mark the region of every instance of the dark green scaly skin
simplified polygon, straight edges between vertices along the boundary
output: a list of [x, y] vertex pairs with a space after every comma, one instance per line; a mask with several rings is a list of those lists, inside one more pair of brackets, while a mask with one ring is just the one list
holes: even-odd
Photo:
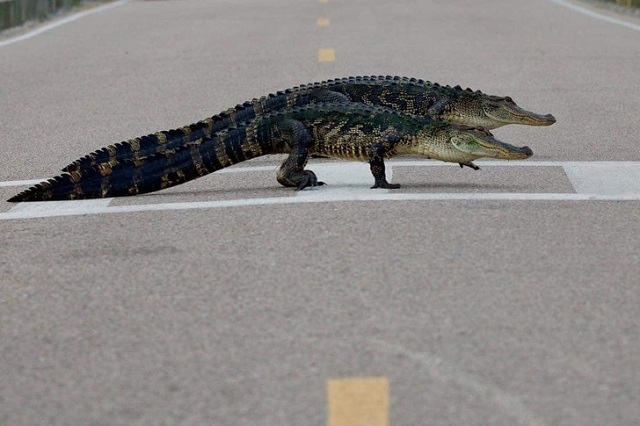
[[[510, 98], [493, 96], [469, 89], [463, 89], [459, 86], [452, 87], [413, 78], [386, 76], [342, 78], [299, 86], [252, 100], [196, 123], [177, 129], [160, 132], [122, 142], [100, 149], [77, 160], [65, 167], [63, 171], [70, 171], [84, 168], [101, 163], [108, 163], [112, 166], [121, 161], [138, 159], [159, 152], [172, 149], [204, 137], [209, 137], [218, 132], [240, 123], [249, 121], [268, 113], [301, 106], [312, 105], [318, 102], [334, 102], [349, 101], [389, 107], [406, 113], [426, 116], [435, 119], [444, 119], [461, 125], [480, 126], [490, 129], [516, 122], [512, 120], [500, 121], [492, 119], [485, 112], [503, 105], [517, 107]], [[517, 109], [529, 120], [538, 119], [537, 123], [550, 124], [555, 121], [551, 115], [543, 116]]]
[[[368, 161], [374, 178], [374, 188], [396, 188], [400, 186], [386, 182], [384, 159], [399, 154], [416, 154], [445, 161], [470, 165], [472, 160], [489, 154], [499, 158], [521, 159], [533, 155], [528, 147], [518, 148], [495, 140], [488, 131], [401, 113], [388, 108], [368, 106], [360, 103], [341, 102], [337, 103], [321, 103], [271, 113], [228, 129], [149, 156], [122, 161], [113, 165], [106, 163], [70, 171], [36, 185], [8, 200], [13, 202], [97, 198], [135, 195], [159, 190], [177, 185], [249, 159], [268, 154], [289, 153], [276, 178], [282, 185], [302, 189], [309, 186], [321, 185], [312, 171], [304, 169], [309, 155], [313, 153], [339, 158]], [[497, 153], [477, 151], [478, 140]]]

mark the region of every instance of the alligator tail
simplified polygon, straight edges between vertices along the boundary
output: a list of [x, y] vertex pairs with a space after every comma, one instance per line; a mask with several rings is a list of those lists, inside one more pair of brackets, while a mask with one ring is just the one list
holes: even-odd
[[93, 167], [103, 163], [108, 163], [113, 166], [118, 163], [128, 160], [136, 160], [166, 151], [172, 150], [200, 139], [210, 137], [216, 133], [253, 120], [258, 117], [289, 108], [315, 104], [317, 102], [337, 102], [350, 100], [343, 95], [327, 90], [315, 84], [277, 92], [239, 104], [232, 108], [203, 120], [177, 129], [159, 132], [113, 144], [81, 157], [63, 168], [62, 172], [71, 172]]
[[40, 183], [10, 198], [9, 202], [83, 199], [128, 196], [152, 192], [178, 185], [254, 157], [272, 153], [273, 149], [269, 143], [259, 143], [248, 138], [251, 131], [245, 125], [218, 133], [212, 137], [206, 137], [181, 145], [175, 149], [162, 151], [145, 157], [125, 160], [114, 165], [102, 163], [80, 169], [75, 169]]
[[63, 172], [71, 172], [93, 167], [102, 163], [108, 163], [112, 165], [129, 160], [137, 160], [158, 153], [174, 149], [180, 146], [211, 136], [215, 133], [252, 119], [256, 116], [252, 102], [246, 102], [221, 113], [195, 123], [179, 128], [155, 133], [121, 142], [101, 148], [74, 161], [62, 169]]

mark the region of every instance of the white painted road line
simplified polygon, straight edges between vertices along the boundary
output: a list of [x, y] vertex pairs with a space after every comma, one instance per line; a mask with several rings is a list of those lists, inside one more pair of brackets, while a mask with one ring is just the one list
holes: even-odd
[[57, 201], [26, 203], [19, 203], [8, 212], [18, 216], [23, 215], [27, 217], [47, 217], [62, 216], [82, 214], [77, 212], [87, 211], [91, 212], [96, 211], [102, 211], [107, 208], [113, 198], [106, 198], [102, 199], [81, 200], [73, 201]]
[[90, 15], [101, 12], [102, 12], [122, 5], [132, 0], [120, 0], [93, 8], [82, 12], [76, 13], [69, 16], [38, 27], [34, 30], [21, 35], [0, 41], [0, 48], [14, 43], [27, 40], [46, 32], [65, 25]]
[[630, 22], [604, 15], [582, 6], [577, 5], [565, 0], [547, 0], [549, 1], [591, 17], [611, 23], [620, 26], [637, 31], [640, 31], [640, 25], [635, 24]]
[[576, 163], [565, 165], [563, 168], [572, 185], [577, 193], [584, 194], [634, 195], [640, 193], [640, 168], [637, 164], [625, 163], [621, 164], [607, 163]]
[[[565, 168], [585, 164], [595, 166], [628, 167], [640, 167], [640, 162], [628, 161], [591, 161], [587, 162], [581, 161], [512, 161], [486, 160], [473, 162], [482, 167], [561, 167]], [[365, 163], [351, 162], [346, 162], [335, 165], [326, 163], [315, 164], [311, 165], [314, 170], [326, 168], [327, 174], [324, 175], [324, 179], [333, 183], [336, 182], [348, 185], [363, 185], [364, 170], [368, 167]], [[387, 171], [388, 180], [391, 180], [393, 167], [452, 167], [452, 164], [438, 161], [422, 160], [391, 160], [384, 163], [390, 168]], [[242, 173], [262, 171], [277, 171], [279, 167], [277, 164], [273, 166], [234, 166], [217, 171], [216, 174], [225, 173]], [[339, 164], [360, 164], [363, 169], [358, 172], [354, 171], [360, 178], [359, 182], [353, 181], [354, 177], [343, 176], [343, 172], [336, 173], [335, 167], [343, 167]], [[0, 187], [26, 186], [38, 184], [48, 178], [10, 181], [0, 181]], [[367, 170], [368, 182], [371, 183], [371, 176]]]
[[[35, 202], [22, 203], [21, 208], [15, 207], [4, 213], [0, 213], [0, 220], [25, 219], [52, 217], [154, 211], [187, 210], [254, 206], [334, 202], [373, 201], [640, 201], [640, 193], [623, 195], [551, 193], [403, 193], [378, 194], [373, 192], [368, 195], [340, 195], [317, 197], [281, 197], [193, 202], [187, 202], [118, 206], [98, 206], [88, 203], [95, 200]], [[110, 202], [113, 198], [100, 200]], [[325, 188], [317, 191], [329, 190]]]
[[0, 182], [0, 187], [4, 187], [23, 186], [29, 186], [34, 185], [46, 179], [40, 179], [38, 180], [26, 180], [10, 181]]
[[[483, 166], [523, 167], [562, 167], [574, 188], [576, 193], [403, 193], [399, 191], [368, 189], [373, 181], [366, 164], [346, 162], [317, 164], [313, 166], [320, 180], [326, 180], [332, 184], [280, 197], [244, 199], [115, 206], [108, 206], [112, 198], [95, 200], [35, 202], [20, 203], [6, 212], [0, 214], [0, 220], [21, 219], [114, 213], [222, 208], [250, 206], [295, 204], [306, 203], [364, 201], [566, 201], [640, 201], [640, 162], [532, 162], [510, 163], [494, 161], [478, 162]], [[425, 167], [440, 166], [445, 163], [426, 161], [388, 162], [387, 175], [391, 174], [393, 167]], [[272, 166], [231, 168], [227, 172], [235, 173], [268, 170], [274, 170]]]
[[[295, 197], [306, 198], [310, 198], [327, 201], [336, 196], [354, 197], [361, 194], [371, 191], [370, 187], [373, 183], [373, 179], [369, 167], [368, 163], [344, 162], [324, 164], [315, 164], [310, 167], [317, 175], [319, 181], [324, 181], [331, 186], [326, 188], [322, 186], [309, 190], [299, 191], [295, 193]], [[386, 170], [387, 179], [390, 183], [392, 179], [392, 167], [388, 166]], [[380, 194], [386, 194], [391, 190], [385, 189], [375, 189]]]

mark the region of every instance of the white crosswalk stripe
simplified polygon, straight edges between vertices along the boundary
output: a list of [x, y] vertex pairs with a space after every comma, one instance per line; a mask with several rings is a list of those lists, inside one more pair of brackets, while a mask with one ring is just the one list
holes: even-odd
[[[41, 218], [47, 217], [152, 211], [182, 210], [307, 203], [364, 201], [636, 201], [640, 201], [640, 162], [517, 162], [486, 161], [477, 163], [484, 167], [562, 167], [575, 192], [557, 193], [496, 192], [492, 193], [404, 193], [400, 190], [371, 190], [372, 178], [366, 164], [349, 162], [314, 164], [313, 169], [321, 180], [326, 180], [332, 184], [299, 192], [292, 196], [226, 200], [109, 206], [112, 198], [93, 200], [36, 202], [21, 203], [0, 214], [0, 220]], [[387, 164], [387, 174], [389, 181], [394, 167], [430, 167], [451, 166], [450, 164], [428, 161], [394, 161]], [[260, 166], [229, 169], [222, 172], [239, 173], [260, 170], [273, 170], [271, 166]], [[31, 181], [18, 181], [22, 184]]]

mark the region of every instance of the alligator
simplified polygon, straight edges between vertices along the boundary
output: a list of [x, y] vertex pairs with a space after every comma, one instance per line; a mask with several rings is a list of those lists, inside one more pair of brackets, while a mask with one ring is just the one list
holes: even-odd
[[147, 156], [125, 160], [112, 164], [107, 162], [69, 171], [34, 186], [8, 200], [12, 202], [95, 198], [137, 195], [171, 187], [255, 157], [278, 153], [289, 153], [276, 175], [278, 182], [284, 186], [302, 189], [323, 184], [312, 171], [305, 168], [309, 154], [316, 153], [332, 157], [369, 162], [374, 181], [372, 188], [398, 189], [400, 184], [391, 184], [386, 180], [384, 159], [399, 155], [418, 155], [447, 162], [459, 163], [474, 168], [473, 160], [482, 157], [505, 159], [525, 159], [533, 154], [529, 147], [518, 147], [496, 140], [488, 130], [435, 120], [427, 117], [405, 114], [393, 109], [350, 102], [331, 102], [304, 106], [272, 112], [205, 137]]
[[177, 147], [214, 134], [229, 127], [275, 111], [323, 102], [356, 102], [393, 108], [403, 112], [475, 127], [480, 126], [490, 130], [509, 124], [544, 126], [553, 124], [556, 120], [551, 114], [541, 115], [521, 109], [511, 98], [489, 95], [468, 88], [445, 86], [419, 79], [393, 76], [366, 76], [334, 79], [298, 86], [251, 100], [201, 121], [181, 128], [151, 134], [105, 147], [76, 160], [61, 170], [68, 172], [106, 162], [113, 164], [117, 162], [132, 159], [136, 159]]

